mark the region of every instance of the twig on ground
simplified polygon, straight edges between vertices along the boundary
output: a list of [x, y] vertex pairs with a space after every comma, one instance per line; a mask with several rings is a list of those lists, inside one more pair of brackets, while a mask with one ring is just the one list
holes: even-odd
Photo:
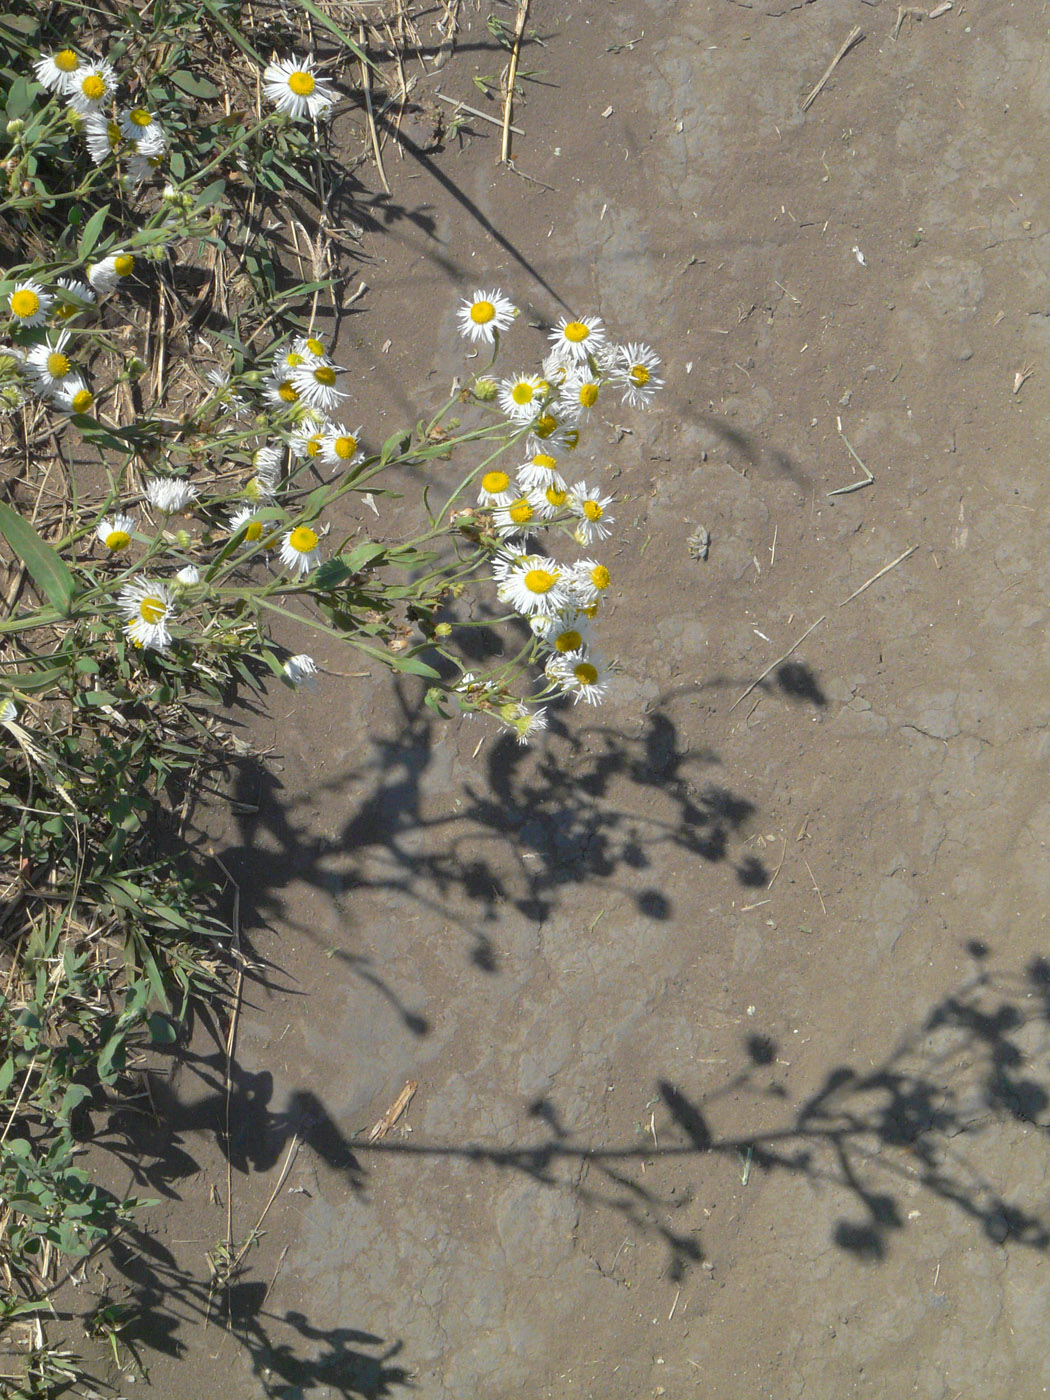
[[865, 480], [854, 482], [826, 493], [829, 497], [853, 492], [862, 489], [870, 484], [875, 480], [873, 474], [862, 460], [842, 430], [840, 419], [838, 425], [838, 432], [851, 455], [865, 473]]
[[418, 1082], [409, 1080], [405, 1085], [391, 1106], [373, 1126], [367, 1136], [367, 1142], [372, 1143], [385, 1137], [390, 1131], [407, 1108], [418, 1088]]
[[378, 132], [375, 120], [372, 97], [372, 86], [370, 66], [364, 55], [366, 36], [364, 24], [358, 24], [358, 39], [362, 54], [360, 64], [362, 75], [362, 86], [365, 99], [366, 115], [370, 136], [379, 176], [385, 192], [390, 195], [391, 191], [385, 172]]
[[[464, 112], [497, 126], [502, 127], [503, 120], [438, 91], [435, 96], [440, 100], [451, 106], [458, 112]], [[523, 136], [527, 134], [520, 128], [511, 124], [509, 130], [515, 134]]]
[[510, 144], [510, 129], [514, 90], [521, 43], [528, 16], [530, 0], [519, 0], [519, 5], [512, 52], [508, 70], [507, 85], [503, 118], [503, 130], [501, 146], [500, 163], [507, 164], [509, 160]]
[[852, 47], [863, 39], [863, 32], [859, 26], [854, 26], [843, 43], [816, 84], [801, 104], [801, 111], [805, 112], [824, 88], [837, 66]]
[[792, 654], [826, 617], [825, 613], [815, 621], [784, 654], [771, 663], [747, 688], [730, 707], [729, 713], [749, 695], [772, 671]]
[[895, 559], [881, 569], [838, 605], [844, 606], [857, 597], [873, 584], [895, 567], [909, 557], [919, 548], [916, 544], [905, 551]]

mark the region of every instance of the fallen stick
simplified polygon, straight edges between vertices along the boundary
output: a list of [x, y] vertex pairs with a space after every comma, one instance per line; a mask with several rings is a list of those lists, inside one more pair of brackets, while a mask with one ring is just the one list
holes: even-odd
[[386, 1136], [409, 1105], [418, 1088], [418, 1082], [409, 1080], [405, 1085], [392, 1105], [380, 1119], [371, 1128], [367, 1136], [367, 1142], [371, 1143], [380, 1140]]
[[854, 26], [844, 42], [816, 84], [801, 104], [801, 111], [805, 112], [824, 88], [837, 66], [850, 49], [864, 37], [863, 32], [859, 26]]
[[367, 120], [378, 172], [385, 192], [390, 196], [391, 192], [385, 172], [379, 138], [373, 108], [370, 66], [365, 56], [366, 37], [365, 26], [359, 23], [358, 34], [361, 56], [362, 85], [365, 98]]
[[[462, 111], [497, 126], [502, 127], [502, 119], [494, 116], [447, 95], [439, 92], [434, 95], [439, 99], [454, 107], [458, 111]], [[511, 125], [508, 129], [515, 134], [524, 136], [525, 132], [517, 126]]]
[[839, 604], [840, 607], [844, 606], [862, 593], [875, 582], [913, 554], [918, 549], [918, 545], [909, 548], [899, 556], [881, 569], [856, 590], [846, 599]]
[[791, 655], [825, 618], [826, 614], [818, 618], [786, 652], [771, 663], [761, 675], [757, 677], [730, 707], [729, 714], [779, 665]]
[[528, 15], [530, 0], [520, 0], [512, 52], [508, 70], [507, 89], [504, 108], [500, 163], [507, 164], [509, 160], [510, 140], [510, 128], [514, 89], [521, 43]]

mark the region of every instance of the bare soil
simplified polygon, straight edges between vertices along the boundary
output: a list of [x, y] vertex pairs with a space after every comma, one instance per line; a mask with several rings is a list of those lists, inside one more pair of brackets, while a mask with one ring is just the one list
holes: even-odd
[[[241, 885], [241, 919], [258, 968], [243, 986], [225, 1152], [223, 1027], [202, 1027], [172, 1078], [152, 1077], [157, 1126], [136, 1188], [168, 1197], [150, 1230], [104, 1266], [111, 1293], [139, 1309], [127, 1336], [157, 1395], [249, 1397], [514, 1397], [1025, 1398], [1048, 1390], [1050, 1033], [1047, 456], [1049, 7], [1041, 0], [961, 0], [932, 19], [881, 0], [534, 0], [512, 171], [498, 166], [499, 130], [478, 120], [436, 151], [426, 103], [384, 153], [392, 191], [362, 215], [365, 295], [344, 322], [340, 353], [360, 377], [355, 413], [374, 442], [434, 404], [463, 364], [453, 307], [474, 286], [501, 286], [536, 320], [595, 309], [617, 337], [651, 341], [667, 359], [667, 387], [656, 408], [592, 430], [581, 469], [620, 493], [605, 647], [623, 667], [603, 707], [559, 709], [546, 741], [526, 752], [472, 720], [443, 724], [383, 674], [326, 677], [315, 694], [277, 695], [255, 741], [274, 752], [234, 775], [235, 814], [209, 837]], [[417, 88], [487, 105], [473, 81], [506, 61], [478, 9], [464, 5], [455, 58]], [[206, 1255], [227, 1233], [242, 1242], [281, 1186], [234, 1287], [210, 1295]], [[394, 1129], [371, 1145], [366, 1135], [410, 1080], [419, 1087]], [[864, 31], [806, 112], [800, 106], [856, 24]], [[381, 498], [378, 529], [396, 530], [400, 502]], [[711, 535], [706, 561], [688, 544], [699, 526]], [[540, 333], [520, 328], [527, 363]]]

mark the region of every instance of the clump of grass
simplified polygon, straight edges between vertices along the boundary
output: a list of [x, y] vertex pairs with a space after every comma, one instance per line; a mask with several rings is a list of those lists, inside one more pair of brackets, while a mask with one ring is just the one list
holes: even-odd
[[[68, 32], [43, 31], [39, 16], [0, 19], [0, 80], [7, 115], [0, 206], [0, 305], [8, 322], [0, 355], [0, 884], [0, 1270], [7, 1287], [0, 1322], [31, 1318], [36, 1330], [24, 1393], [49, 1394], [77, 1364], [43, 1347], [41, 1316], [70, 1263], [105, 1248], [149, 1202], [112, 1195], [83, 1165], [93, 1112], [124, 1090], [143, 1054], [174, 1045], [193, 998], [220, 996], [230, 943], [214, 873], [195, 865], [182, 833], [198, 774], [244, 748], [227, 715], [238, 694], [315, 684], [315, 658], [273, 637], [319, 637], [421, 680], [433, 711], [481, 712], [525, 743], [542, 731], [551, 700], [601, 701], [611, 672], [592, 638], [613, 575], [592, 553], [610, 536], [615, 502], [599, 483], [570, 479], [585, 421], [610, 399], [644, 409], [659, 384], [657, 356], [643, 344], [613, 345], [597, 316], [562, 318], [535, 371], [496, 378], [496, 358], [519, 313], [501, 291], [476, 290], [459, 303], [459, 329], [488, 361], [428, 417], [376, 444], [350, 410], [340, 371], [316, 325], [320, 299], [333, 297], [340, 255], [327, 236], [325, 204], [339, 174], [325, 143], [339, 90], [300, 32], [268, 10], [243, 30], [227, 5], [156, 2], [108, 28], [105, 9], [67, 6]], [[293, 188], [306, 194], [310, 273], [272, 252], [261, 222]], [[366, 532], [353, 502], [392, 499], [404, 478], [427, 481], [392, 533]], [[482, 675], [466, 668], [456, 641], [467, 627], [503, 627], [509, 649]], [[118, 1314], [96, 1309], [93, 1326], [117, 1350]], [[361, 47], [336, 31], [343, 48], [367, 64]], [[307, 17], [335, 26], [305, 0]]]

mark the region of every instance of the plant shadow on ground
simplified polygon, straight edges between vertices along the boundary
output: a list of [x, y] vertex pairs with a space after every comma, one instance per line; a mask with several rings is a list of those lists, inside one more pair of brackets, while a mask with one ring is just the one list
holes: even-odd
[[[1050, 1220], [1005, 1198], [979, 1167], [980, 1147], [1012, 1122], [1050, 1131], [1050, 961], [1036, 960], [1015, 977], [979, 968], [969, 980], [933, 1005], [921, 1023], [876, 1064], [860, 1071], [845, 1063], [826, 1069], [819, 1089], [792, 1105], [776, 1082], [777, 1042], [759, 1031], [746, 1036], [739, 1050], [740, 1069], [706, 1096], [659, 1076], [654, 1083], [659, 1124], [652, 1141], [593, 1143], [575, 1135], [550, 1097], [524, 1106], [523, 1144], [497, 1147], [482, 1141], [347, 1140], [311, 1094], [298, 1094], [288, 1111], [274, 1113], [256, 1081], [248, 1116], [252, 1138], [269, 1146], [249, 1163], [260, 1170], [277, 1161], [279, 1147], [314, 1152], [358, 1189], [386, 1163], [415, 1163], [420, 1172], [441, 1172], [443, 1162], [470, 1163], [485, 1175], [517, 1175], [545, 1188], [572, 1195], [582, 1210], [618, 1216], [635, 1239], [656, 1239], [667, 1247], [667, 1277], [679, 1281], [705, 1257], [700, 1226], [678, 1224], [698, 1205], [702, 1162], [720, 1158], [747, 1163], [752, 1175], [794, 1177], [837, 1192], [839, 1215], [829, 1217], [831, 1243], [864, 1263], [878, 1264], [905, 1225], [915, 1186], [967, 1217], [992, 1247], [1010, 1243], [1044, 1252], [1050, 1244]], [[132, 1232], [113, 1251], [138, 1321], [123, 1334], [131, 1349], [181, 1355], [193, 1326], [224, 1327], [247, 1350], [265, 1396], [297, 1396], [322, 1383], [338, 1396], [382, 1397], [413, 1388], [410, 1357], [375, 1333], [354, 1327], [318, 1328], [302, 1312], [267, 1310], [267, 1283], [240, 1276], [219, 1289], [179, 1268], [171, 1254], [146, 1232]], [[157, 1105], [158, 1139], [150, 1146], [140, 1132], [134, 1156], [148, 1185], [196, 1169], [188, 1153], [172, 1171], [183, 1135], [220, 1129], [223, 1095], [213, 1067], [211, 1098], [187, 1112], [171, 1091]], [[756, 1126], [726, 1135], [713, 1126], [720, 1101], [733, 1096], [736, 1113], [751, 1094]], [[989, 950], [974, 943], [969, 948], [980, 965]], [[232, 1099], [231, 1114], [243, 1108], [239, 1089]]]
[[[667, 848], [731, 871], [736, 882], [749, 889], [765, 884], [770, 872], [745, 846], [756, 805], [726, 782], [718, 755], [708, 748], [689, 749], [670, 710], [675, 696], [656, 701], [632, 734], [603, 723], [584, 724], [578, 708], [565, 724], [562, 705], [549, 707], [549, 735], [533, 750], [478, 726], [486, 745], [481, 764], [457, 785], [427, 771], [435, 763], [444, 728], [419, 702], [410, 683], [396, 685], [398, 716], [388, 732], [369, 739], [371, 752], [363, 761], [298, 795], [284, 793], [272, 769], [253, 761], [239, 764], [233, 775], [232, 798], [241, 841], [225, 850], [222, 861], [240, 883], [242, 924], [251, 929], [278, 920], [308, 938], [318, 936], [310, 926], [299, 927], [286, 892], [296, 880], [326, 891], [338, 901], [344, 922], [353, 922], [353, 894], [368, 890], [412, 902], [465, 932], [471, 940], [470, 960], [487, 972], [499, 969], [493, 929], [508, 909], [537, 924], [552, 916], [583, 881], [609, 882], [633, 901], [641, 915], [663, 921], [675, 913], [668, 895], [645, 877]], [[327, 816], [346, 808], [349, 791], [352, 809], [320, 850], [309, 832], [312, 811], [321, 804]], [[371, 980], [375, 970], [344, 946], [336, 954]]]

